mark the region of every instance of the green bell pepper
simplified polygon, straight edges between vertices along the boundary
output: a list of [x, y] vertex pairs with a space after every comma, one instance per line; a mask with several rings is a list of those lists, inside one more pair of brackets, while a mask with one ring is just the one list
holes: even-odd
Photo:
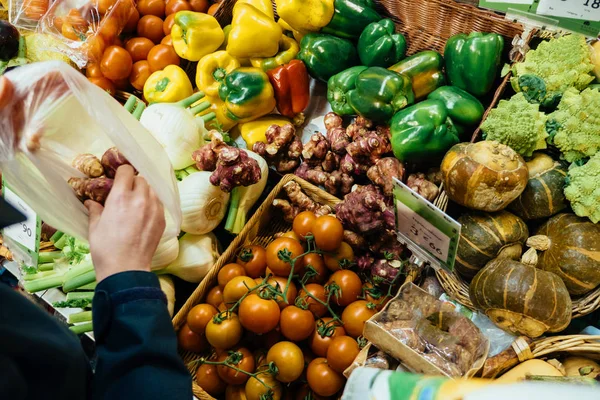
[[374, 8], [373, 0], [334, 0], [334, 14], [331, 20], [320, 32], [331, 34], [340, 37], [350, 39], [355, 39], [359, 37], [366, 26], [373, 22], [379, 21], [381, 17]]
[[392, 147], [395, 157], [401, 161], [418, 162], [427, 159], [441, 158], [449, 148], [460, 142], [457, 131], [449, 116], [448, 111], [441, 100], [426, 100], [400, 111], [394, 115], [390, 123], [391, 141]]
[[273, 88], [266, 73], [259, 68], [251, 67], [242, 67], [234, 70], [226, 76], [220, 85], [218, 91], [219, 96], [225, 105], [227, 118], [241, 123], [253, 120], [270, 113], [276, 107], [276, 102]]
[[458, 129], [461, 135], [471, 128], [475, 127], [480, 123], [485, 111], [484, 107], [478, 99], [467, 92], [457, 87], [451, 86], [443, 86], [431, 93], [427, 98], [431, 100], [439, 100], [443, 102], [448, 110], [448, 114]]
[[388, 68], [390, 70], [409, 76], [412, 81], [412, 85], [416, 100], [424, 99], [427, 95], [445, 84], [445, 78], [443, 72], [444, 61], [442, 56], [438, 53], [434, 51], [423, 51], [407, 58]]
[[296, 57], [304, 62], [311, 76], [316, 79], [326, 82], [332, 76], [348, 68], [358, 64], [359, 62], [356, 50], [353, 44], [349, 40], [329, 35], [317, 33], [308, 33], [302, 39], [300, 45], [300, 51]]
[[327, 99], [331, 106], [333, 112], [341, 116], [348, 115], [355, 115], [355, 111], [350, 105], [348, 101], [348, 93], [355, 88], [356, 79], [361, 72], [365, 71], [369, 67], [363, 66], [354, 66], [343, 71], [333, 76], [328, 80], [327, 87]]
[[365, 29], [360, 36], [357, 47], [358, 53], [362, 64], [369, 66], [389, 67], [403, 59], [406, 55], [407, 45], [405, 37], [400, 33], [395, 33], [395, 25], [391, 19], [383, 19], [383, 20], [369, 24]]
[[492, 89], [494, 82], [499, 75], [501, 65], [504, 40], [501, 35], [493, 33], [487, 33], [473, 32], [468, 35], [464, 34], [458, 34], [449, 38], [446, 44], [444, 56], [446, 61], [446, 71], [451, 85], [456, 86], [478, 97], [484, 96]]
[[348, 93], [348, 100], [350, 105], [357, 114], [371, 120], [381, 122], [388, 122], [396, 112], [414, 103], [414, 95], [412, 90], [410, 78], [405, 75], [398, 74], [381, 67], [370, 67], [359, 74], [355, 81], [356, 88]]

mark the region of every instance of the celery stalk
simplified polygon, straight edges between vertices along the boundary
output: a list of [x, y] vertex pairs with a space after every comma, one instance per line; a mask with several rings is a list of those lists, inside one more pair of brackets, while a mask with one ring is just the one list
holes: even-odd
[[60, 287], [63, 283], [63, 276], [58, 274], [46, 277], [45, 277], [31, 281], [27, 281], [23, 282], [23, 286], [26, 291], [30, 293], [33, 293], [53, 288]]
[[52, 252], [40, 252], [38, 255], [38, 264], [50, 263], [54, 262], [58, 258], [62, 257], [62, 253], [59, 251], [56, 251]]
[[93, 331], [93, 327], [92, 322], [88, 322], [72, 326], [68, 328], [73, 332], [78, 335], [83, 334], [87, 332]]
[[78, 299], [87, 299], [92, 300], [94, 295], [94, 292], [89, 292], [85, 291], [87, 292], [71, 292], [67, 293], [66, 300], [66, 301]]
[[63, 232], [57, 231], [51, 236], [50, 240], [52, 243], [56, 243], [64, 234]]
[[48, 263], [38, 264], [38, 271], [52, 271], [54, 268], [54, 263], [50, 262], [52, 263]]
[[40, 271], [36, 273], [32, 274], [26, 274], [22, 277], [24, 281], [32, 281], [50, 276], [57, 274], [52, 270], [48, 271]]
[[67, 244], [67, 240], [69, 236], [65, 234], [59, 239], [55, 242], [54, 243], [54, 247], [55, 247], [62, 250], [66, 245]]
[[76, 289], [79, 290], [85, 290], [83, 291], [91, 290], [95, 290], [97, 283], [95, 281], [87, 285], [82, 286]]
[[95, 281], [96, 277], [95, 272], [92, 267], [92, 270], [83, 274], [73, 277], [75, 278], [65, 279], [63, 286], [63, 290], [65, 293], [69, 292], [78, 288], [89, 284]]
[[85, 260], [79, 264], [71, 265], [68, 270], [65, 274], [65, 281], [70, 280], [78, 276], [93, 270], [93, 265], [91, 260]]
[[66, 321], [70, 324], [72, 324], [84, 322], [88, 322], [92, 320], [92, 312], [90, 311], [81, 311], [83, 312], [74, 313], [69, 315]]

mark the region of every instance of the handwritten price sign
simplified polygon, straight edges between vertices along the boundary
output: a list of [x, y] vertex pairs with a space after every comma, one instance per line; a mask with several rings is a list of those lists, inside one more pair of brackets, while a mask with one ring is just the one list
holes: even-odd
[[600, 0], [539, 0], [539, 4], [537, 8], [537, 14], [549, 16], [570, 18], [596, 22], [600, 21]]
[[26, 203], [7, 187], [4, 187], [4, 199], [27, 217], [26, 221], [18, 224], [16, 224], [4, 229], [4, 235], [19, 243], [32, 252], [36, 252], [36, 242], [37, 214]]

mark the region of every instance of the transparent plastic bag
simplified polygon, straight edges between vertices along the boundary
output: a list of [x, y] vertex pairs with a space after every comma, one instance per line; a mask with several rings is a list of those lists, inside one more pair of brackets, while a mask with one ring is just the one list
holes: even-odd
[[9, 0], [9, 21], [19, 29], [30, 30], [36, 30], [39, 21], [48, 10], [50, 6], [51, 0]]
[[99, 2], [91, 0], [56, 0], [39, 21], [37, 32], [51, 35], [60, 41], [63, 46], [58, 47], [60, 51], [65, 53], [79, 68], [83, 68], [90, 62], [99, 62], [106, 47], [112, 45], [128, 22], [131, 14], [135, 12], [135, 5], [133, 0], [120, 0], [104, 2]]
[[70, 164], [77, 155], [89, 152], [100, 158], [107, 149], [115, 146], [148, 182], [164, 205], [167, 225], [160, 243], [177, 242], [181, 221], [179, 196], [173, 169], [164, 150], [149, 132], [115, 100], [100, 88], [92, 84], [80, 73], [63, 62], [50, 61], [26, 65], [4, 74], [14, 85], [14, 94], [9, 103], [0, 109], [0, 168], [11, 189], [39, 214], [42, 220], [59, 230], [78, 238], [88, 240], [88, 212], [67, 182], [72, 177], [85, 177]]

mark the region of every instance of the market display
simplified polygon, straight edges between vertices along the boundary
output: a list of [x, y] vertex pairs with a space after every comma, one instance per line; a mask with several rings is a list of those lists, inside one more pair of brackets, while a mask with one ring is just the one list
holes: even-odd
[[[205, 0], [111, 0], [83, 3], [57, 0], [40, 4], [22, 1], [25, 18], [13, 25], [0, 20], [0, 69], [11, 81], [0, 87], [18, 100], [0, 106], [10, 132], [0, 136], [3, 176], [17, 194], [37, 208], [44, 208], [14, 171], [29, 171], [23, 180], [42, 188], [56, 212], [39, 213], [60, 230], [44, 225], [37, 266], [23, 268], [23, 288], [31, 293], [59, 287], [67, 296], [54, 307], [79, 309], [66, 320], [77, 334], [91, 331], [95, 274], [86, 238], [84, 200], [107, 201], [118, 166], [127, 164], [147, 179], [164, 204], [167, 227], [152, 261], [174, 321], [180, 353], [194, 379], [194, 392], [198, 398], [253, 399], [315, 399], [340, 397], [350, 376], [372, 373], [362, 367], [440, 375], [439, 389], [461, 389], [450, 378], [466, 378], [469, 389], [526, 380], [592, 383], [600, 376], [598, 336], [575, 335], [572, 320], [596, 310], [600, 296], [600, 182], [600, 134], [597, 118], [600, 107], [600, 42], [575, 33], [540, 35], [512, 50], [512, 36], [492, 23], [488, 32], [447, 29], [433, 42], [417, 35], [385, 5], [366, 0], [242, 0], [211, 4]], [[454, 266], [442, 262], [436, 271], [424, 267], [421, 253], [430, 249], [399, 241], [401, 208], [397, 180], [409, 188], [421, 211], [409, 211], [424, 229], [419, 234], [447, 234], [428, 230], [428, 211], [445, 212], [460, 224]], [[198, 286], [192, 295], [175, 292], [181, 280]], [[17, 112], [19, 100], [36, 105], [29, 113]], [[36, 62], [61, 59], [85, 71], [85, 75], [63, 64]], [[53, 134], [72, 115], [75, 127]], [[452, 5], [478, 19], [474, 8]], [[39, 166], [57, 172], [47, 181]], [[25, 165], [24, 148], [36, 163]], [[46, 123], [49, 133], [30, 127]], [[425, 378], [402, 375], [413, 383]]]

